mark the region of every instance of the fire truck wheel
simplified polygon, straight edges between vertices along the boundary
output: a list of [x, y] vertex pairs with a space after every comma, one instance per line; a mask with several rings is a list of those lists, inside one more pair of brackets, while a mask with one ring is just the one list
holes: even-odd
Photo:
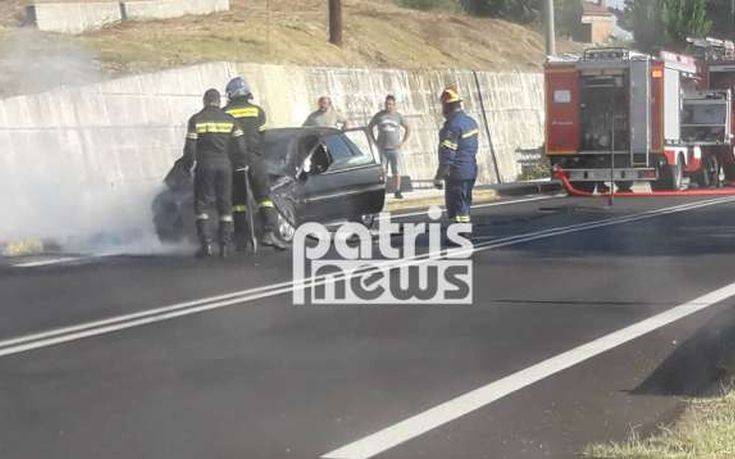
[[720, 168], [718, 160], [715, 156], [709, 156], [704, 158], [701, 169], [696, 176], [696, 180], [699, 186], [703, 188], [716, 187], [720, 187]]
[[724, 177], [726, 181], [730, 182], [735, 181], [735, 163], [731, 163], [729, 164], [723, 164], [722, 168], [724, 173]]
[[632, 188], [634, 182], [630, 181], [618, 181], [617, 183], [616, 181], [617, 191], [622, 192], [630, 192]]
[[653, 188], [656, 190], [672, 190], [676, 191], [681, 190], [683, 179], [683, 161], [681, 157], [679, 157], [676, 165], [665, 165], [660, 171], [660, 179], [652, 184]]

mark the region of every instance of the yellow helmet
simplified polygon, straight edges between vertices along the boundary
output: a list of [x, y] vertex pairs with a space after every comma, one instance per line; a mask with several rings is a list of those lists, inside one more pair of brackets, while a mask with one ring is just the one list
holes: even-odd
[[441, 95], [440, 98], [441, 103], [444, 104], [459, 102], [463, 102], [462, 101], [456, 88], [450, 86], [450, 87], [445, 88]]

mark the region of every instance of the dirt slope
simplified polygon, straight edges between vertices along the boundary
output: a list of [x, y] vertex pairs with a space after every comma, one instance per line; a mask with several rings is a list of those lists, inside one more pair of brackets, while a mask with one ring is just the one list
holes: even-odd
[[[205, 16], [192, 16], [168, 20], [123, 23], [78, 36], [67, 36], [39, 33], [35, 43], [53, 42], [56, 49], [76, 48], [80, 54], [92, 56], [104, 74], [120, 74], [158, 69], [212, 60], [227, 60], [333, 66], [364, 66], [402, 68], [443, 68], [450, 67], [495, 70], [519, 69], [523, 70], [540, 69], [543, 58], [543, 39], [537, 31], [501, 20], [475, 18], [460, 14], [418, 11], [399, 7], [391, 0], [343, 0], [345, 24], [345, 43], [341, 49], [327, 43], [326, 17], [326, 0], [231, 0], [232, 11]], [[0, 52], [8, 53], [17, 47], [16, 29], [22, 20], [24, 0], [2, 0], [0, 4]], [[561, 50], [569, 49], [574, 44], [560, 43]], [[1, 46], [12, 41], [14, 46]], [[0, 54], [0, 66], [4, 56]]]

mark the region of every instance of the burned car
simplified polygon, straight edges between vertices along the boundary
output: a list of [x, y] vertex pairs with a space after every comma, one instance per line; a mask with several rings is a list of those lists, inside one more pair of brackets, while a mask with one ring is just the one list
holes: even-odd
[[[278, 236], [285, 241], [290, 241], [297, 226], [305, 222], [318, 222], [327, 225], [344, 221], [371, 221], [373, 216], [383, 210], [385, 194], [385, 174], [376, 148], [371, 144], [367, 130], [362, 128], [345, 130], [315, 127], [272, 129], [265, 131], [263, 143], [264, 160], [271, 179], [271, 196], [279, 215]], [[190, 174], [178, 170], [175, 166], [166, 177], [167, 188], [155, 197], [152, 205], [154, 225], [159, 239], [163, 242], [178, 242], [194, 238], [193, 188]]]

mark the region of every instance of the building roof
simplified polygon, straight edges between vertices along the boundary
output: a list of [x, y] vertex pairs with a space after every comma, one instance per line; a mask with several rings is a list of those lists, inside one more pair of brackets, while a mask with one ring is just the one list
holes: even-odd
[[582, 16], [613, 16], [615, 15], [611, 12], [603, 5], [586, 1], [582, 1]]

